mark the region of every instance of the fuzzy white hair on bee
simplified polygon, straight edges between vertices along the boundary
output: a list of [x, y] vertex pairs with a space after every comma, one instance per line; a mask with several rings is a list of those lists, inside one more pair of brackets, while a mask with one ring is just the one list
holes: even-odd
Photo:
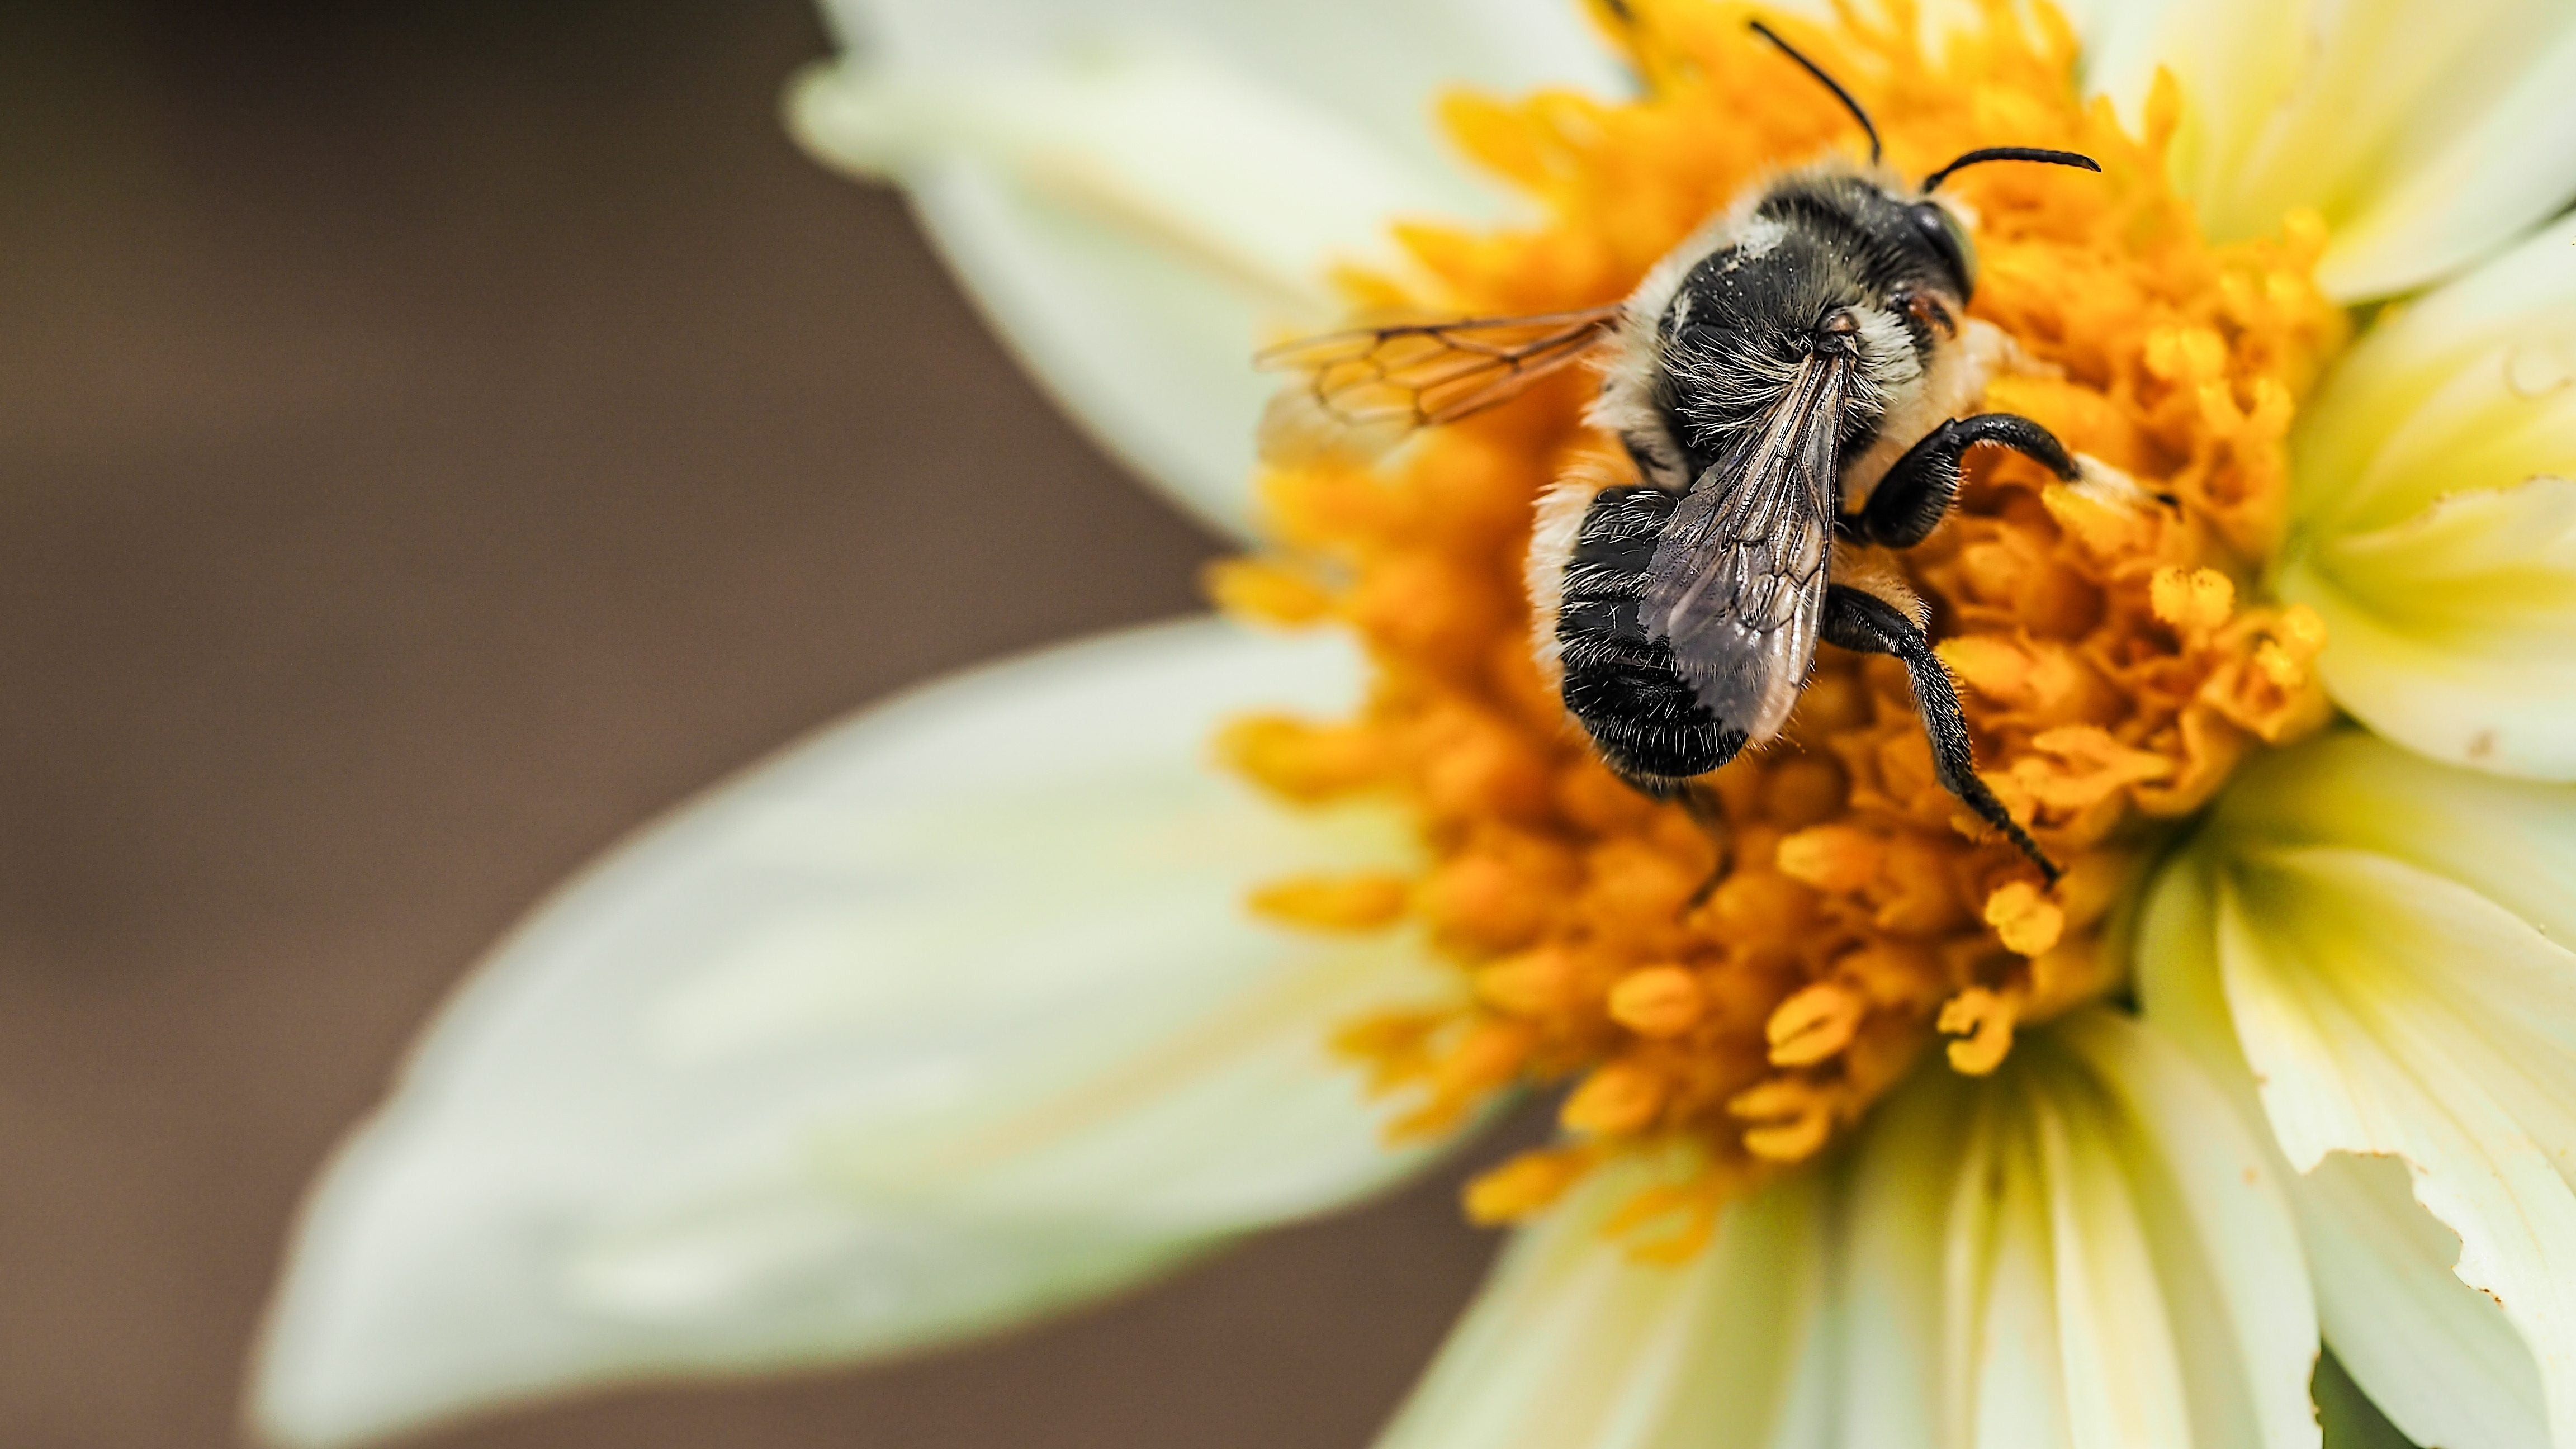
[[[2006, 160], [2100, 168], [2076, 153], [2023, 147], [1973, 149], [1915, 184], [1888, 169], [1867, 111], [1831, 76], [1757, 21], [1752, 28], [1832, 92], [1869, 137], [1868, 160], [1826, 159], [1760, 178], [1658, 263], [1619, 305], [1532, 317], [1410, 322], [1337, 334], [1265, 353], [1263, 362], [1307, 374], [1291, 412], [1307, 421], [1341, 419], [1346, 434], [1397, 435], [1495, 406], [1566, 363], [1597, 357], [1603, 382], [1586, 418], [1627, 452], [1637, 482], [1564, 481], [1539, 499], [1527, 567], [1536, 660], [1610, 768], [1643, 792], [1697, 803], [1691, 783], [1780, 734], [1811, 672], [1820, 641], [1905, 662], [1942, 784], [2054, 879], [2057, 868], [1977, 776], [1965, 715], [1927, 636], [1928, 612], [1893, 559], [1936, 528], [1956, 498], [1963, 454], [1978, 444], [2020, 450], [2072, 483], [2084, 474], [2055, 436], [2027, 417], [1972, 411], [2011, 349], [2000, 332], [1965, 316], [1976, 279], [1969, 218], [1934, 193], [1960, 167]], [[1270, 443], [1311, 449], [1283, 426]]]

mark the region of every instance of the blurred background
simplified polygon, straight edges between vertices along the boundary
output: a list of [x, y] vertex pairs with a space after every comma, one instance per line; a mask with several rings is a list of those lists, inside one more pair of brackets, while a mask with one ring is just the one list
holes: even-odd
[[[893, 197], [831, 177], [792, 150], [775, 118], [781, 83], [827, 41], [802, 0], [208, 4], [14, 1], [0, 9], [0, 1445], [21, 1449], [237, 1444], [238, 1383], [300, 1190], [339, 1134], [376, 1099], [415, 1028], [487, 943], [563, 875], [686, 794], [848, 710], [957, 665], [1194, 607], [1194, 572], [1220, 545], [1135, 487], [1051, 412], [979, 326]], [[437, 1446], [1361, 1446], [1466, 1297], [1492, 1242], [1457, 1223], [1453, 1176], [1365, 1213], [1270, 1238], [1149, 1292], [1009, 1341], [908, 1364], [747, 1387], [631, 1391], [416, 1440]]]

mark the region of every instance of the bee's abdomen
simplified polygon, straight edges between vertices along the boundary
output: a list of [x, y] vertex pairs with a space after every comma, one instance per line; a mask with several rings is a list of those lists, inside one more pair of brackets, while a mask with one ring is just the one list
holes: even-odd
[[1612, 768], [1650, 790], [1713, 771], [1733, 757], [1747, 740], [1746, 730], [1728, 727], [1707, 709], [1679, 671], [1668, 639], [1649, 637], [1638, 613], [1661, 528], [1680, 498], [1661, 488], [1636, 486], [1605, 489], [1592, 500], [1566, 564], [1557, 632], [1563, 671], [1562, 696], [1569, 710], [1586, 728]]

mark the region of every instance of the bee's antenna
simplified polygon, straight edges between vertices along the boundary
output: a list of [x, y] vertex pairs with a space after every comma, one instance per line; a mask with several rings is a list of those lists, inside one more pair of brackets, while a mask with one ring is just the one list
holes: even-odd
[[1920, 191], [1928, 195], [1953, 173], [1965, 167], [1987, 162], [2010, 160], [2062, 165], [2099, 173], [2102, 168], [2095, 160], [2079, 153], [2051, 149], [2007, 146], [1975, 149], [1964, 153], [1925, 178]]
[[1791, 45], [1759, 19], [1749, 22], [1751, 30], [1772, 44], [1827, 88], [1858, 122], [1868, 136], [1870, 144], [1870, 160], [1874, 166], [1881, 160], [1882, 150], [1880, 138], [1870, 117], [1856, 99], [1826, 71]]

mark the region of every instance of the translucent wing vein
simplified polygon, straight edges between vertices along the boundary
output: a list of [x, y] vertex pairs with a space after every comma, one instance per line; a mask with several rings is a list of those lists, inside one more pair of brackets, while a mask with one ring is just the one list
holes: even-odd
[[1275, 461], [1337, 449], [1378, 452], [1416, 429], [1456, 421], [1508, 401], [1536, 381], [1579, 359], [1606, 336], [1620, 311], [1612, 306], [1511, 318], [1475, 318], [1351, 329], [1283, 344], [1256, 355], [1256, 364], [1266, 370], [1300, 372], [1305, 376], [1280, 393], [1263, 424], [1263, 451]]
[[1798, 367], [1784, 396], [1705, 472], [1667, 521], [1650, 572], [1641, 611], [1650, 631], [1669, 638], [1678, 667], [1713, 714], [1759, 741], [1773, 735], [1785, 721], [1813, 658], [1827, 577], [1827, 554], [1839, 426], [1851, 363], [1844, 357], [1811, 356]]

